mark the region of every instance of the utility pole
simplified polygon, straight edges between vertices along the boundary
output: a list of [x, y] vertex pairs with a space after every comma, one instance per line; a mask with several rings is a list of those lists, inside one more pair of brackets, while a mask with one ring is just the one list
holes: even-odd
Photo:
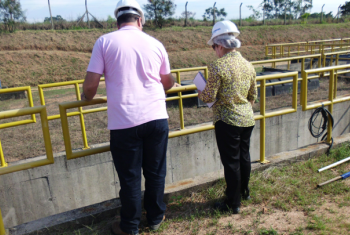
[[338, 15], [337, 19], [337, 23], [339, 23], [340, 13], [340, 11], [341, 3], [338, 8], [338, 14], [336, 15]]
[[241, 12], [241, 8], [243, 3], [241, 3], [240, 6], [240, 26], [242, 26], [242, 21]]
[[48, 3], [50, 15], [51, 18], [52, 30], [54, 30], [54, 26], [52, 16], [50, 4], [50, 0], [48, 0]]
[[325, 5], [324, 3], [321, 9], [321, 25], [323, 21], [323, 8]]
[[215, 24], [215, 9], [216, 1], [213, 6], [213, 27]]
[[187, 6], [188, 2], [187, 0], [185, 7], [185, 28], [187, 25], [187, 20], [188, 16], [187, 11]]
[[90, 23], [89, 18], [89, 14], [87, 6], [87, 0], [85, 0], [86, 12], [88, 24], [89, 30], [90, 28]]

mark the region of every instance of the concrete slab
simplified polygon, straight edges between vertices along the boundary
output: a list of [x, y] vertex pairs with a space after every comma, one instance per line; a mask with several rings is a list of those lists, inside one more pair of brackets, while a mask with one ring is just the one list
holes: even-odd
[[[57, 231], [61, 231], [65, 229], [77, 229], [83, 227], [84, 224], [96, 223], [102, 220], [113, 217], [118, 211], [121, 205], [119, 199], [113, 199], [101, 203], [82, 208], [59, 214], [51, 216], [45, 218], [20, 225], [13, 228], [9, 229], [10, 235], [21, 235], [26, 234], [31, 235], [38, 234], [45, 235]], [[268, 164], [252, 163], [252, 171], [262, 171], [270, 167], [273, 167], [281, 165], [287, 165], [293, 162], [310, 159], [324, 154], [328, 150], [329, 146], [323, 143], [319, 143], [292, 151], [283, 152], [273, 155], [267, 159], [271, 162]], [[209, 173], [189, 179], [184, 180], [171, 184], [167, 184], [165, 191], [166, 195], [165, 202], [177, 195], [187, 196], [194, 192], [208, 187], [224, 177], [223, 169], [218, 171]], [[350, 134], [348, 134], [335, 138], [334, 147], [336, 147], [344, 143], [350, 143]]]

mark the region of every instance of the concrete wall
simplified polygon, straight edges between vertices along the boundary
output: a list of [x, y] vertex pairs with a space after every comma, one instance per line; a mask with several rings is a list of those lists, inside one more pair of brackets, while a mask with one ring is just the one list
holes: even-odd
[[[52, 215], [98, 203], [118, 197], [120, 187], [118, 178], [112, 160], [110, 152], [67, 161], [63, 153], [55, 155], [55, 164], [0, 176], [0, 206], [4, 219], [5, 227], [9, 228], [24, 223]], [[194, 178], [211, 172], [216, 174], [222, 167], [216, 144], [214, 131], [206, 131], [190, 135], [170, 139], [167, 154], [167, 171], [166, 184], [172, 184], [182, 180]], [[308, 121], [313, 111], [302, 112], [298, 106], [298, 112], [292, 114], [266, 119], [266, 156], [303, 147], [318, 141], [310, 135], [307, 127]], [[334, 105], [334, 114], [335, 122], [334, 136], [349, 133], [350, 109], [350, 102]], [[260, 121], [257, 121], [251, 140], [251, 154], [253, 162], [259, 159], [260, 141]]]

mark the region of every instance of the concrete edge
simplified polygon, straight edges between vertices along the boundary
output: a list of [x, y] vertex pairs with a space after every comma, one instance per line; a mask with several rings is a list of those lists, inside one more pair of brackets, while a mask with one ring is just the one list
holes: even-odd
[[[121, 204], [119, 199], [114, 199], [85, 207], [62, 213], [26, 223], [8, 229], [9, 234], [14, 235], [19, 235], [28, 234], [26, 235], [48, 234], [66, 229], [77, 229], [82, 228], [84, 224], [89, 225], [93, 223], [97, 223], [107, 218], [111, 218], [116, 215], [119, 211]], [[328, 151], [329, 145], [324, 143], [317, 143], [303, 148], [291, 151], [283, 152], [271, 156], [267, 159], [271, 162], [267, 164], [261, 164], [258, 162], [252, 162], [252, 171], [263, 171], [271, 167], [290, 164], [296, 162], [310, 159], [324, 154]], [[173, 197], [180, 196], [188, 196], [192, 193], [208, 187], [224, 177], [224, 172], [221, 170], [216, 172], [213, 172], [190, 179], [183, 180], [173, 184], [166, 185], [165, 190], [165, 196], [164, 200], [167, 204]], [[350, 133], [336, 138], [334, 140], [333, 149], [344, 143], [350, 143]]]

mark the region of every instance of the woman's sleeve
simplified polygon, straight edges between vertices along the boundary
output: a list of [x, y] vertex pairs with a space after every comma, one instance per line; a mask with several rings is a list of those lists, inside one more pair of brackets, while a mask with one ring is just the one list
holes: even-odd
[[253, 67], [252, 76], [251, 84], [250, 88], [248, 92], [248, 98], [247, 96], [248, 101], [255, 101], [257, 97], [257, 92], [256, 77], [256, 73], [254, 68]]
[[221, 82], [220, 77], [218, 73], [218, 69], [215, 65], [211, 64], [208, 69], [209, 71], [209, 75], [205, 89], [204, 89], [199, 97], [203, 102], [208, 103], [214, 102], [216, 101], [216, 97], [221, 84]]

